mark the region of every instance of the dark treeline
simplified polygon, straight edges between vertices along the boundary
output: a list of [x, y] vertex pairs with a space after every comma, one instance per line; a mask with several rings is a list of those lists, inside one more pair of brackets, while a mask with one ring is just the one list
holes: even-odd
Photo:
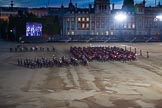
[[28, 12], [22, 13], [24, 12], [19, 11], [17, 16], [11, 16], [9, 17], [9, 21], [5, 21], [1, 19], [0, 20], [0, 37], [6, 40], [14, 41], [18, 41], [19, 39], [19, 37], [21, 37], [25, 36], [26, 32], [26, 22], [34, 22], [41, 23], [43, 27], [42, 30], [42, 34], [45, 35], [49, 35], [60, 34], [61, 27], [60, 26], [59, 21], [59, 17], [57, 16], [52, 16], [42, 17], [40, 18], [35, 16], [35, 15], [27, 13]]
[[8, 34], [7, 33], [8, 28], [7, 30], [8, 26], [8, 22], [1, 19], [0, 20], [0, 38], [6, 39], [5, 38], [7, 37], [4, 37]]

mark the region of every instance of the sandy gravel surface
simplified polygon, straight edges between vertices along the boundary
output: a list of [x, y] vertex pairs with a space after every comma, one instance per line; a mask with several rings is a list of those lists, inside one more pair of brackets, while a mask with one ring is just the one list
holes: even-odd
[[[23, 53], [13, 52], [9, 52], [9, 48], [13, 47], [18, 45], [18, 43], [13, 43], [0, 41], [0, 108], [162, 108], [162, 43], [53, 43], [31, 44], [25, 44], [25, 46], [35, 46], [50, 47], [54, 46], [57, 50], [54, 52], [29, 52]], [[29, 57], [29, 58], [42, 57], [51, 57], [53, 54], [59, 57], [63, 55], [70, 56], [69, 50], [70, 46], [75, 46], [73, 45], [79, 46], [100, 45], [111, 46], [115, 45], [123, 48], [127, 45], [127, 48], [132, 47], [132, 50], [137, 47], [138, 60], [125, 63], [119, 62], [101, 62], [93, 61], [95, 62], [90, 62], [89, 66], [79, 66], [59, 67], [36, 69], [29, 69], [24, 67], [20, 67], [16, 65], [17, 59]], [[139, 56], [139, 50], [143, 50], [143, 57]], [[146, 58], [146, 52], [149, 50], [150, 58]]]

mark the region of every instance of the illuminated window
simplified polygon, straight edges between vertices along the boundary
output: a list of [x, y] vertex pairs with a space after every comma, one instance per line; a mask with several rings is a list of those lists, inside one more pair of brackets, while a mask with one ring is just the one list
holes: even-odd
[[114, 35], [113, 31], [112, 33], [111, 31], [111, 35]]
[[70, 35], [70, 32], [66, 33], [69, 35]]
[[131, 24], [128, 24], [128, 28], [130, 29], [131, 28]]
[[106, 35], [109, 35], [109, 33], [110, 32], [106, 31]]
[[89, 28], [89, 24], [87, 22], [86, 27], [87, 28]]
[[78, 21], [81, 21], [81, 18], [78, 18]]
[[82, 24], [82, 28], [84, 29], [85, 28], [85, 24], [83, 22]]
[[123, 27], [126, 28], [127, 28], [127, 24], [124, 24]]
[[86, 18], [86, 21], [89, 21], [89, 18]]
[[135, 28], [135, 24], [132, 24], [132, 28]]
[[85, 21], [85, 18], [82, 18], [82, 21]]
[[74, 35], [74, 31], [72, 31], [71, 34]]

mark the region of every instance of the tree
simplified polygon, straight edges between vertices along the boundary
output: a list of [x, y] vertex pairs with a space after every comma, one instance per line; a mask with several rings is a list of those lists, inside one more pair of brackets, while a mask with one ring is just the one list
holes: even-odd
[[0, 38], [6, 39], [7, 31], [8, 25], [7, 21], [5, 21], [1, 19], [0, 20]]
[[42, 17], [40, 18], [35, 16], [35, 15], [28, 13], [22, 13], [21, 10], [17, 16], [10, 16], [9, 18], [8, 35], [8, 39], [11, 40], [17, 40], [18, 42], [20, 35], [21, 37], [26, 35], [26, 24], [27, 22], [31, 22], [32, 24], [32, 22], [41, 23], [43, 27], [42, 32], [43, 35], [49, 35], [60, 34], [60, 30], [61, 30], [59, 18], [58, 16], [53, 16], [55, 17], [51, 16]]

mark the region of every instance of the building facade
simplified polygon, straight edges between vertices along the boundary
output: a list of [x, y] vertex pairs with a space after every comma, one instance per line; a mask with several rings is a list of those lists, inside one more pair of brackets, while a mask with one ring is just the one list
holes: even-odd
[[0, 7], [0, 19], [2, 19], [8, 21], [9, 21], [9, 17], [12, 16], [17, 16], [20, 11], [23, 12], [25, 12], [29, 9], [25, 8], [21, 8], [17, 7], [12, 8], [14, 7]]
[[[73, 35], [78, 36], [76, 35], [83, 36], [101, 36], [99, 35], [108, 36], [119, 36], [120, 38], [125, 37], [131, 38], [139, 36], [152, 37], [159, 38], [160, 36], [162, 41], [162, 6], [159, 1], [159, 3], [155, 6], [151, 7], [152, 6], [146, 6], [147, 1], [143, 0], [141, 0], [141, 3], [135, 4], [134, 5], [134, 0], [123, 0], [123, 4], [121, 9], [115, 9], [115, 4], [110, 3], [110, 0], [94, 0], [94, 5], [90, 4], [87, 8], [81, 8], [77, 7], [77, 4], [73, 5], [72, 0], [69, 0], [69, 4], [68, 7], [64, 7], [63, 4], [59, 7], [55, 7], [35, 8], [21, 8], [10, 6], [12, 7], [0, 7], [0, 18], [8, 20], [10, 15], [11, 16], [15, 16], [21, 11], [25, 13], [26, 12], [31, 13], [38, 17], [53, 16], [58, 16], [59, 20], [59, 28], [61, 28], [60, 33], [63, 36]], [[119, 21], [115, 19], [116, 15], [121, 14], [121, 13], [126, 15], [127, 19], [123, 21]]]
[[[90, 5], [89, 6], [88, 8], [84, 8], [84, 9], [77, 8], [77, 4], [75, 7], [70, 0], [69, 7], [69, 11], [65, 13], [64, 12], [63, 21], [63, 35], [107, 35], [111, 36], [115, 35], [116, 36], [123, 35], [127, 37], [132, 36], [142, 36], [140, 35], [147, 36], [160, 36], [162, 33], [162, 23], [160, 19], [156, 17], [161, 15], [162, 9], [160, 2], [159, 2], [157, 6], [153, 7], [150, 6], [148, 7], [145, 6], [146, 2], [145, 0], [141, 0], [141, 3], [137, 4], [134, 4], [134, 0], [125, 0], [123, 1], [123, 5], [121, 9], [115, 9], [113, 3], [110, 9], [110, 1], [108, 0], [94, 0], [94, 6]], [[126, 14], [127, 18], [125, 21], [121, 22], [117, 21], [114, 17], [118, 14], [119, 14], [122, 13]]]
[[28, 9], [28, 13], [32, 14], [40, 18], [41, 17], [48, 16], [48, 10], [43, 8], [31, 8], [33, 9]]

